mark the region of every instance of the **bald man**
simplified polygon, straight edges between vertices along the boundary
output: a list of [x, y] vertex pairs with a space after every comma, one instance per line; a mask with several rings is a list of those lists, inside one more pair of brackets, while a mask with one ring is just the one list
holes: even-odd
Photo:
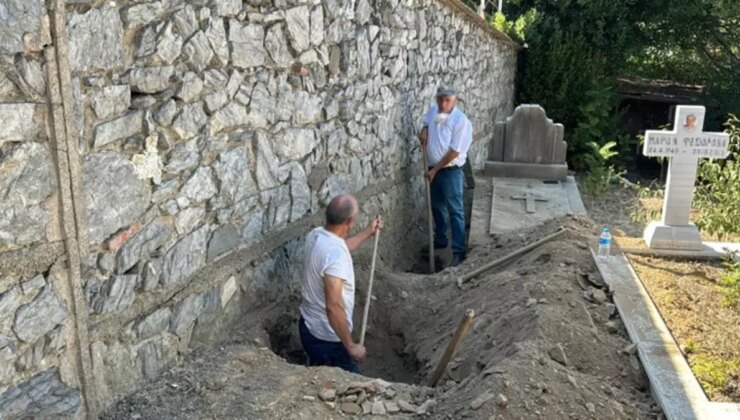
[[323, 365], [339, 367], [350, 372], [360, 373], [358, 363], [362, 363], [368, 356], [365, 347], [355, 343], [351, 337], [355, 290], [355, 279], [351, 253], [384, 227], [382, 219], [376, 218], [364, 229], [352, 237], [348, 237], [359, 212], [359, 206], [355, 198], [350, 195], [341, 195], [332, 200], [326, 210], [326, 222], [324, 226], [313, 229], [309, 234], [306, 241], [302, 283], [302, 302], [300, 308], [301, 318], [299, 322], [299, 331], [302, 344], [312, 366]]

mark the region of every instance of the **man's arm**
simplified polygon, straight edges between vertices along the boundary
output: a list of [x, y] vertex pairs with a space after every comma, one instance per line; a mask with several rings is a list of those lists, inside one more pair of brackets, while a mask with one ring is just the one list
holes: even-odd
[[365, 360], [367, 353], [365, 348], [353, 342], [346, 317], [342, 296], [343, 288], [343, 283], [342, 279], [332, 276], [327, 275], [323, 276], [324, 282], [325, 297], [327, 316], [330, 324], [345, 348], [354, 360], [361, 363]]
[[355, 235], [344, 240], [350, 252], [352, 252], [361, 246], [363, 243], [374, 235], [376, 231], [383, 228], [383, 224], [382, 220], [379, 216], [374, 219], [371, 222], [367, 227]]

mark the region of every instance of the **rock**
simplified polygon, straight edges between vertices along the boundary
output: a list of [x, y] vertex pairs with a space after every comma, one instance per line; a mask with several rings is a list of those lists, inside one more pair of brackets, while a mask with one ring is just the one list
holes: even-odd
[[132, 91], [142, 93], [157, 93], [166, 90], [170, 85], [170, 80], [174, 73], [174, 66], [158, 66], [156, 67], [142, 67], [133, 69], [129, 74], [129, 83]]
[[491, 400], [495, 398], [497, 396], [493, 393], [489, 392], [485, 392], [477, 397], [472, 401], [470, 405], [471, 409], [475, 410], [479, 409], [482, 405]]
[[160, 106], [154, 115], [154, 121], [163, 126], [168, 127], [172, 124], [174, 118], [177, 112], [177, 106], [174, 100], [170, 99]]
[[362, 411], [361, 407], [357, 404], [353, 402], [343, 402], [340, 406], [340, 410], [347, 414], [352, 415], [359, 415]]
[[[46, 282], [43, 275], [40, 274], [20, 285], [24, 295], [28, 295], [34, 293], [42, 288], [46, 285]], [[2, 310], [0, 310], [0, 313], [2, 313]]]
[[119, 115], [129, 108], [131, 101], [130, 89], [128, 85], [116, 85], [112, 86], [108, 86], [99, 91], [92, 94], [90, 99], [91, 105], [97, 117], [103, 120], [115, 115]]
[[421, 415], [427, 415], [430, 409], [435, 405], [436, 405], [436, 400], [432, 399], [428, 399], [430, 400], [425, 401], [422, 405], [417, 408], [416, 414]]
[[637, 353], [638, 347], [637, 343], [631, 343], [621, 349], [621, 353], [629, 355], [633, 355]]
[[199, 28], [199, 23], [194, 10], [190, 4], [186, 4], [185, 6], [177, 11], [172, 15], [172, 19], [180, 35], [185, 39], [189, 39]]
[[370, 414], [372, 412], [372, 408], [373, 404], [369, 401], [365, 401], [360, 404], [360, 405], [362, 409], [362, 412], [366, 414]]
[[87, 206], [88, 238], [90, 244], [99, 244], [108, 236], [123, 227], [131, 225], [148, 207], [150, 200], [150, 192], [146, 185], [137, 176], [133, 164], [120, 154], [110, 152], [87, 154], [83, 159], [83, 197]]
[[203, 302], [202, 295], [196, 295], [198, 294], [189, 296], [177, 305], [176, 305], [171, 317], [170, 326], [170, 331], [181, 337], [185, 337], [189, 330], [194, 324], [196, 320], [203, 310]]
[[167, 23], [161, 31], [153, 48], [153, 53], [151, 57], [151, 61], [156, 64], [171, 64], [181, 55], [183, 44], [183, 40], [181, 36], [173, 32], [173, 26], [171, 23]]
[[526, 306], [528, 308], [533, 306], [537, 304], [537, 299], [532, 298], [528, 298], [530, 299], [527, 299]]
[[496, 405], [502, 408], [506, 407], [508, 404], [508, 399], [505, 395], [501, 394], [498, 394], [496, 398]]
[[399, 407], [402, 412], [411, 413], [416, 413], [418, 409], [416, 406], [404, 400], [398, 400], [398, 403], [397, 401]]
[[185, 102], [191, 102], [199, 97], [203, 89], [203, 81], [193, 72], [188, 72], [182, 77], [181, 84], [175, 96]]
[[596, 409], [594, 404], [590, 402], [587, 402], [585, 405], [590, 414], [596, 414]]
[[402, 291], [401, 294], [401, 298], [405, 300], [406, 299], [407, 299], [409, 295], [408, 294], [406, 291]]
[[[217, 111], [211, 121], [211, 135], [217, 134], [223, 131], [233, 130], [241, 126], [247, 126], [249, 121], [246, 108], [237, 101], [232, 101], [226, 106]], [[228, 99], [224, 94], [224, 100]]]
[[578, 386], [576, 379], [571, 375], [569, 374], [568, 373], [567, 378], [568, 382], [575, 388], [579, 387]]
[[224, 308], [235, 294], [237, 290], [238, 286], [237, 286], [235, 277], [231, 276], [223, 285], [220, 292], [220, 297], [221, 307]]
[[399, 412], [400, 412], [400, 408], [398, 404], [396, 402], [392, 401], [386, 401], [385, 403], [385, 407], [389, 415], [390, 414], [395, 414]]
[[318, 145], [319, 141], [313, 129], [297, 129], [287, 129], [279, 133], [273, 137], [272, 142], [275, 151], [281, 162], [296, 161], [301, 160], [313, 151]]
[[69, 63], [73, 72], [88, 72], [96, 70], [111, 70], [122, 67], [124, 63], [124, 57], [123, 26], [117, 8], [92, 8], [82, 15], [72, 11], [68, 19], [67, 28], [69, 43]]
[[197, 167], [200, 159], [200, 155], [198, 146], [197, 138], [186, 142], [175, 145], [167, 156], [165, 168], [165, 172], [172, 174], [177, 174]]
[[0, 145], [6, 141], [22, 141], [36, 139], [42, 132], [43, 126], [34, 120], [34, 114], [36, 113], [37, 105], [32, 103], [4, 103], [0, 105]]
[[379, 400], [374, 402], [373, 402], [371, 411], [372, 415], [385, 416], [387, 413], [386, 408], [383, 402]]
[[357, 67], [358, 75], [363, 78], [367, 76], [371, 69], [370, 46], [368, 39], [366, 30], [363, 29], [358, 32], [357, 39]]
[[296, 126], [314, 126], [321, 119], [322, 103], [321, 98], [316, 95], [311, 95], [306, 92], [302, 91], [295, 94], [295, 98], [293, 116], [293, 121]]
[[336, 389], [332, 388], [324, 387], [318, 394], [319, 398], [323, 401], [334, 401], [336, 397]]
[[101, 314], [118, 312], [127, 308], [135, 301], [135, 287], [139, 280], [139, 275], [133, 275], [116, 275], [107, 281], [99, 291], [93, 298], [91, 305], [95, 312]]
[[0, 54], [6, 54], [11, 55], [15, 53], [24, 52], [28, 49], [34, 51], [42, 50], [43, 46], [50, 43], [49, 18], [46, 12], [45, 2], [41, 0], [3, 0], [2, 29], [0, 36]]
[[98, 149], [112, 142], [129, 137], [140, 133], [143, 127], [143, 112], [139, 110], [129, 113], [112, 121], [101, 124], [95, 127], [94, 132], [94, 149]]
[[212, 169], [209, 167], [199, 167], [188, 180], [187, 180], [182, 189], [182, 193], [188, 198], [196, 202], [201, 202], [207, 200], [212, 197], [217, 193], [217, 188], [213, 180], [212, 173]]
[[229, 61], [229, 49], [224, 24], [222, 19], [210, 17], [205, 25], [205, 34], [214, 53], [214, 55], [219, 65], [224, 67], [228, 65]]
[[150, 3], [139, 4], [124, 8], [121, 13], [121, 17], [124, 23], [127, 28], [134, 28], [146, 25], [154, 21], [163, 13], [164, 9], [160, 2], [154, 2]]
[[550, 348], [548, 353], [553, 360], [565, 366], [569, 365], [564, 350], [562, 346], [559, 342], [557, 345]]
[[40, 143], [26, 141], [18, 143], [11, 148], [6, 148], [4, 154], [0, 154], [0, 213], [0, 246], [12, 244], [21, 245], [28, 245], [44, 239], [49, 221], [49, 213], [43, 208], [42, 203], [54, 192], [56, 176], [50, 151], [47, 147]]
[[21, 302], [21, 293], [18, 287], [14, 286], [0, 295], [0, 327], [5, 320], [10, 320]]
[[147, 316], [138, 323], [135, 328], [136, 333], [139, 340], [143, 340], [159, 334], [167, 330], [169, 326], [172, 313], [170, 309], [165, 307], [159, 309]]
[[209, 225], [204, 225], [175, 244], [164, 256], [164, 262], [162, 272], [162, 278], [163, 284], [167, 287], [180, 283], [185, 280], [199, 269], [205, 264], [207, 244], [210, 229]]
[[304, 395], [302, 398], [303, 401], [312, 402], [316, 401], [316, 397], [315, 397], [308, 395]]
[[265, 49], [264, 42], [265, 34], [262, 26], [254, 24], [241, 25], [235, 20], [231, 20], [229, 24], [229, 41], [232, 45], [232, 62], [234, 66], [246, 69], [261, 66], [265, 64], [265, 58], [267, 53]]
[[296, 163], [296, 164], [291, 165], [290, 176], [290, 193], [292, 200], [290, 215], [290, 222], [301, 219], [304, 215], [310, 211], [311, 203], [311, 192], [305, 172], [302, 166]]
[[201, 102], [194, 102], [183, 107], [180, 113], [175, 120], [172, 127], [180, 139], [188, 140], [197, 135], [207, 122], [208, 118], [204, 111]]
[[170, 335], [163, 335], [148, 340], [137, 350], [137, 358], [141, 367], [142, 374], [145, 379], [150, 381], [155, 379], [164, 371], [176, 363], [178, 351], [177, 339]]
[[51, 286], [47, 286], [38, 294], [34, 300], [27, 304], [21, 306], [16, 312], [13, 326], [13, 330], [20, 339], [27, 343], [33, 343], [46, 334], [65, 321], [68, 315], [67, 308], [63, 301], [58, 297]]
[[150, 255], [167, 241], [172, 233], [172, 229], [163, 223], [161, 219], [157, 218], [146, 226], [135, 236], [123, 245], [118, 253], [117, 260], [118, 273], [121, 274], [130, 270], [135, 264], [141, 260], [146, 260]]
[[618, 331], [619, 330], [617, 324], [613, 321], [609, 321], [605, 323], [605, 326], [608, 333], [612, 334], [616, 334]]
[[209, 39], [203, 31], [198, 31], [195, 35], [190, 38], [183, 48], [183, 57], [192, 70], [198, 72], [202, 72], [208, 65], [213, 57], [213, 52], [210, 46]]
[[[308, 49], [311, 41], [310, 34], [309, 19], [310, 19], [308, 6], [300, 6], [286, 10], [285, 15], [288, 37], [293, 48], [293, 49], [299, 53]], [[322, 26], [322, 34], [323, 32], [323, 24]]]
[[41, 62], [33, 60], [28, 60], [22, 56], [16, 60], [14, 69], [8, 72], [7, 77], [12, 79], [17, 87], [28, 97], [36, 101], [42, 101], [46, 91], [46, 81]]
[[241, 241], [241, 237], [238, 229], [231, 225], [223, 225], [214, 232], [208, 246], [207, 260], [210, 261], [227, 251], [236, 249]]
[[217, 16], [236, 16], [241, 12], [242, 8], [242, 0], [212, 0], [212, 9], [213, 13]]
[[66, 385], [61, 381], [58, 368], [54, 367], [35, 375], [27, 381], [9, 389], [0, 396], [0, 414], [5, 418], [73, 418], [79, 409], [81, 401], [79, 391]]
[[324, 41], [324, 29], [325, 27], [324, 22], [323, 9], [320, 5], [313, 8], [310, 13], [310, 34], [309, 36], [311, 46], [320, 46]]
[[277, 68], [287, 68], [293, 63], [293, 58], [288, 47], [281, 25], [273, 25], [268, 31], [265, 38], [265, 47], [274, 63]]
[[355, 14], [355, 18], [356, 22], [360, 25], [364, 25], [369, 22], [372, 9], [370, 5], [368, 0], [359, 0], [356, 7]]
[[238, 146], [224, 151], [220, 154], [217, 161], [212, 165], [221, 187], [217, 200], [219, 207], [228, 207], [242, 201], [248, 197], [257, 193], [257, 186], [250, 172], [249, 163], [249, 159], [246, 147], [242, 146]]
[[190, 232], [198, 226], [205, 218], [206, 214], [206, 210], [201, 207], [191, 207], [183, 210], [178, 213], [175, 219], [175, 226], [176, 230], [179, 235], [184, 235]]
[[159, 283], [161, 277], [162, 263], [161, 259], [156, 258], [147, 262], [144, 266], [142, 274], [143, 280], [143, 290], [148, 292], [156, 289]]
[[603, 290], [599, 289], [593, 289], [591, 293], [591, 296], [593, 300], [597, 302], [602, 304], [606, 302], [608, 298], [606, 294]]

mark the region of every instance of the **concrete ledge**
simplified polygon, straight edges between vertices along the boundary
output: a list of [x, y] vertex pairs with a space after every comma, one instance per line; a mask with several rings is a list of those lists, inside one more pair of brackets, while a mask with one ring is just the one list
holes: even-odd
[[565, 181], [567, 177], [567, 164], [536, 164], [522, 163], [502, 162], [488, 161], [485, 165], [485, 172], [486, 176], [516, 178], [532, 178], [546, 180], [552, 180]]
[[682, 257], [694, 259], [719, 259], [727, 257], [729, 251], [738, 253], [735, 260], [740, 262], [740, 243], [704, 242], [703, 243], [702, 249], [697, 251], [680, 250], [660, 249], [629, 248], [625, 247], [620, 248], [623, 252], [628, 254], [647, 255], [666, 257]]
[[668, 419], [685, 420], [696, 419], [727, 420], [740, 418], [740, 404], [717, 403], [709, 402], [706, 396], [644, 286], [624, 254], [618, 250], [607, 260], [598, 259], [594, 251], [589, 249], [601, 276], [613, 291], [615, 304], [631, 339], [638, 347], [638, 354], [649, 379], [652, 392]]

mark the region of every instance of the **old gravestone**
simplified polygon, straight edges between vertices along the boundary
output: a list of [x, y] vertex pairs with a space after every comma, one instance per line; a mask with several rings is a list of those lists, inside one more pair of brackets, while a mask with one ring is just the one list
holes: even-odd
[[585, 214], [585, 209], [579, 195], [575, 180], [567, 175], [566, 151], [567, 145], [563, 138], [564, 127], [547, 118], [545, 111], [540, 105], [521, 105], [504, 121], [496, 123], [493, 140], [489, 146], [489, 159], [486, 165], [486, 175], [492, 176], [492, 195], [490, 211], [489, 233], [493, 235], [515, 232], [540, 225], [552, 219], [568, 214]]
[[557, 124], [547, 117], [545, 111], [541, 106], [533, 104], [525, 104], [517, 107], [512, 115], [504, 121], [496, 123], [493, 140], [490, 145], [488, 161], [485, 166], [487, 175], [499, 177], [530, 178], [565, 181], [567, 176], [566, 150], [567, 145], [563, 138], [564, 128], [562, 124]]
[[659, 249], [702, 250], [702, 241], [697, 227], [689, 221], [696, 174], [699, 158], [726, 158], [729, 151], [729, 134], [723, 133], [702, 132], [705, 110], [704, 106], [677, 106], [673, 131], [646, 130], [643, 151], [644, 156], [669, 157], [669, 167], [661, 220], [651, 222], [644, 231], [644, 239], [650, 248]]

